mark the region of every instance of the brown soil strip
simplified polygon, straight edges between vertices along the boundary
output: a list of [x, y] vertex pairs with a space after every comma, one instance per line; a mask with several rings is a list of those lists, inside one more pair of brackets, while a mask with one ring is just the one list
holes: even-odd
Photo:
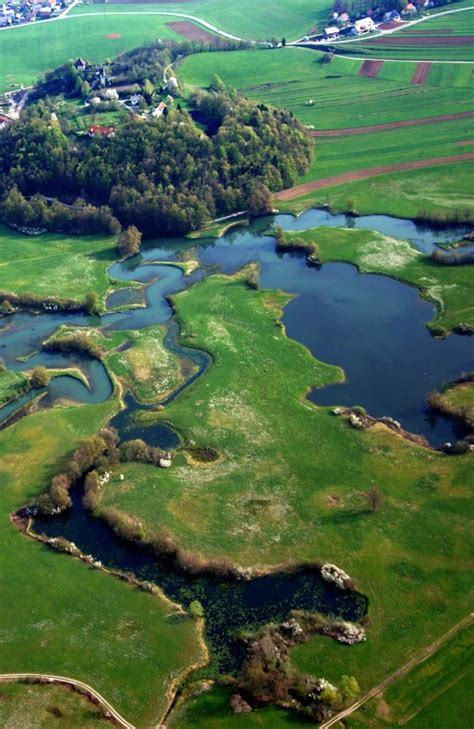
[[360, 127], [328, 130], [316, 130], [311, 132], [311, 136], [316, 137], [336, 137], [363, 134], [382, 131], [399, 128], [442, 122], [474, 117], [474, 112], [461, 112], [459, 113], [416, 119], [404, 120], [396, 122], [391, 122], [383, 124]]
[[108, 39], [118, 39], [122, 38], [122, 35], [118, 33], [112, 33], [105, 36]]
[[188, 40], [195, 41], [203, 41], [211, 44], [215, 44], [217, 40], [215, 36], [202, 29], [195, 26], [192, 22], [186, 21], [177, 21], [175, 22], [170, 22], [166, 24], [167, 26], [177, 33], [183, 36]]
[[474, 46], [474, 35], [454, 36], [447, 37], [445, 36], [415, 36], [409, 37], [405, 34], [404, 37], [398, 36], [383, 36], [376, 38], [369, 45], [402, 46], [439, 46], [443, 47]]
[[359, 70], [358, 75], [363, 77], [372, 78], [376, 78], [384, 62], [380, 60], [365, 60]]
[[431, 67], [431, 62], [419, 62], [416, 67], [415, 71], [411, 80], [411, 84], [418, 84], [420, 85], [425, 84]]
[[447, 28], [425, 29], [410, 29], [405, 30], [405, 34], [414, 35], [444, 35], [451, 34], [454, 32], [452, 28]]
[[463, 161], [474, 160], [474, 153], [466, 153], [461, 155], [447, 156], [410, 162], [377, 167], [368, 168], [329, 177], [297, 186], [284, 190], [277, 195], [277, 199], [285, 201], [294, 199], [320, 189], [358, 180], [394, 172], [410, 170]]
[[400, 28], [404, 26], [406, 24], [402, 21], [388, 21], [388, 22], [381, 24], [379, 27], [380, 30], [390, 30], [396, 28]]
[[474, 140], [467, 140], [463, 141], [460, 141], [456, 143], [456, 146], [467, 146], [472, 145], [474, 144]]

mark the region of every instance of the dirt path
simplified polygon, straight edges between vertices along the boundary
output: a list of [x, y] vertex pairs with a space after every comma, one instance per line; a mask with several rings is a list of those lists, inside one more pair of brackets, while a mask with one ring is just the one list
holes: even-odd
[[412, 119], [373, 125], [351, 128], [347, 128], [327, 130], [316, 130], [311, 132], [311, 136], [319, 138], [322, 137], [337, 137], [377, 132], [393, 129], [429, 124], [440, 122], [451, 121], [474, 117], [474, 112], [469, 111], [417, 119]]
[[328, 729], [347, 717], [359, 708], [370, 699], [374, 697], [415, 667], [429, 658], [435, 653], [447, 642], [459, 632], [473, 622], [474, 613], [471, 613], [450, 629], [441, 637], [423, 650], [420, 656], [413, 658], [394, 672], [377, 686], [365, 694], [356, 702], [346, 709], [320, 725], [320, 729]]
[[39, 683], [56, 684], [70, 687], [88, 698], [93, 698], [101, 707], [106, 712], [113, 717], [117, 724], [126, 729], [135, 729], [134, 725], [130, 723], [124, 718], [119, 713], [102, 695], [89, 685], [81, 681], [67, 677], [46, 674], [28, 673], [14, 673], [12, 674], [0, 674], [0, 683], [5, 682], [17, 682], [26, 679], [30, 679], [35, 680]]
[[310, 193], [317, 190], [339, 185], [348, 182], [377, 176], [392, 172], [410, 170], [463, 161], [474, 160], [474, 153], [467, 153], [459, 155], [448, 156], [416, 161], [363, 169], [356, 171], [336, 175], [300, 185], [284, 190], [276, 195], [277, 199], [281, 201], [287, 201]]

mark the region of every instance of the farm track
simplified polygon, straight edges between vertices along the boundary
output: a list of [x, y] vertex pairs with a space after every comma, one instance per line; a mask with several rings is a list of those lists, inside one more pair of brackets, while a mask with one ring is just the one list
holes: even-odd
[[88, 698], [92, 698], [107, 712], [111, 715], [117, 724], [125, 729], [135, 729], [134, 725], [129, 722], [98, 692], [91, 686], [82, 681], [67, 677], [38, 673], [15, 673], [11, 674], [0, 674], [0, 683], [9, 682], [16, 682], [30, 679], [39, 683], [62, 685], [77, 690]]
[[320, 729], [328, 729], [342, 721], [353, 713], [370, 699], [383, 691], [405, 674], [429, 658], [441, 648], [461, 630], [469, 626], [473, 621], [474, 613], [471, 613], [451, 628], [438, 639], [423, 650], [420, 656], [411, 659], [375, 687], [362, 696], [357, 702], [320, 725]]
[[405, 127], [423, 125], [456, 120], [474, 117], [474, 112], [469, 111], [452, 114], [442, 115], [417, 119], [412, 119], [395, 122], [390, 122], [382, 124], [351, 128], [347, 128], [327, 130], [317, 130], [311, 131], [311, 136], [317, 138], [350, 136], [378, 132]]
[[455, 162], [470, 161], [474, 161], [474, 153], [466, 153], [461, 155], [446, 156], [423, 160], [377, 167], [368, 168], [329, 177], [299, 185], [284, 190], [276, 195], [276, 198], [281, 201], [289, 201], [317, 190], [339, 185], [345, 183], [377, 176], [392, 172], [405, 171], [445, 164], [450, 164]]

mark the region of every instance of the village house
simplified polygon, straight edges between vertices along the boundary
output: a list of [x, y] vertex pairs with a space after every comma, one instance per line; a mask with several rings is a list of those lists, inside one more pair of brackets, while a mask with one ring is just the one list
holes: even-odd
[[167, 106], [162, 100], [160, 103], [151, 113], [152, 117], [156, 119], [161, 117], [167, 107]]
[[361, 34], [376, 30], [375, 29], [375, 25], [373, 20], [369, 17], [365, 17], [365, 18], [355, 21], [354, 26], [355, 31], [357, 34]]
[[331, 27], [327, 27], [324, 31], [324, 36], [326, 40], [335, 40], [339, 35], [339, 28], [336, 26], [329, 26]]
[[94, 125], [89, 128], [88, 135], [92, 138], [96, 137], [100, 137], [111, 138], [115, 136], [115, 128], [111, 126]]

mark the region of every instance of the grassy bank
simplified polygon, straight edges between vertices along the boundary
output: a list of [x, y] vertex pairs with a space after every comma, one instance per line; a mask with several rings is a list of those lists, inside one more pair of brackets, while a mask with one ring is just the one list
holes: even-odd
[[14, 399], [26, 389], [28, 385], [28, 379], [22, 374], [6, 369], [0, 369], [0, 406]]
[[9, 514], [36, 497], [46, 489], [52, 476], [61, 469], [66, 455], [78, 445], [83, 437], [96, 432], [116, 409], [116, 402], [110, 401], [101, 405], [50, 410], [32, 415], [0, 433], [0, 468], [1, 572], [8, 589], [1, 594], [2, 634], [3, 647], [0, 659], [0, 673], [17, 672], [44, 672], [78, 678], [90, 684], [106, 697], [120, 712], [139, 727], [149, 726], [157, 721], [166, 704], [166, 692], [170, 679], [199, 657], [200, 651], [195, 621], [175, 618], [169, 603], [89, 567], [67, 555], [54, 551], [23, 536], [9, 520]]
[[28, 236], [12, 230], [4, 226], [0, 226], [0, 290], [12, 292], [19, 295], [32, 294], [44, 297], [63, 297], [83, 301], [86, 293], [90, 291], [96, 291], [102, 299], [108, 291], [131, 285], [129, 283], [114, 283], [107, 273], [107, 268], [118, 258], [114, 240], [112, 236], [67, 236], [59, 234], [47, 233], [37, 236]]
[[[145, 536], [153, 536], [166, 526], [184, 547], [208, 556], [226, 556], [243, 565], [272, 565], [291, 560], [329, 560], [338, 563], [357, 579], [360, 590], [369, 596], [368, 641], [348, 649], [321, 636], [298, 650], [294, 657], [301, 669], [337, 681], [343, 674], [356, 676], [363, 690], [372, 686], [462, 618], [470, 610], [469, 544], [470, 482], [473, 454], [453, 459], [409, 443], [380, 425], [362, 433], [349, 427], [346, 421], [301, 400], [308, 386], [337, 380], [341, 372], [315, 361], [302, 346], [286, 338], [277, 321], [288, 297], [279, 292], [248, 290], [241, 277], [214, 276], [173, 298], [184, 333], [183, 342], [211, 351], [215, 361], [208, 373], [161, 413], [147, 414], [147, 419], [165, 419], [179, 430], [187, 445], [215, 448], [221, 458], [209, 464], [194, 462], [181, 452], [170, 469], [162, 472], [144, 464], [123, 464], [124, 481], [115, 476], [104, 489], [101, 508], [113, 506], [141, 520]], [[368, 511], [363, 492], [377, 484], [385, 495], [383, 508], [375, 513]]]
[[418, 287], [424, 297], [436, 303], [438, 308], [438, 316], [428, 326], [434, 330], [442, 328], [448, 331], [460, 323], [474, 324], [474, 309], [472, 298], [473, 271], [471, 266], [445, 266], [435, 263], [431, 258], [416, 251], [408, 242], [385, 236], [376, 232], [357, 229], [336, 229], [323, 227], [313, 230], [285, 234], [290, 241], [294, 237], [300, 238], [309, 243], [314, 242], [318, 244], [322, 261], [345, 261], [355, 264], [362, 273], [380, 273], [388, 275]]
[[474, 211], [472, 188], [472, 181], [474, 177], [474, 162], [464, 162], [460, 164], [445, 165], [430, 169], [421, 169], [387, 174], [370, 179], [356, 181], [316, 191], [287, 202], [278, 201], [276, 205], [280, 211], [284, 211], [299, 213], [313, 206], [329, 205], [334, 212], [344, 212], [353, 210], [360, 214], [387, 214], [407, 218], [415, 218], [423, 211], [435, 217], [443, 214], [447, 220], [457, 211], [469, 210], [471, 215]]

